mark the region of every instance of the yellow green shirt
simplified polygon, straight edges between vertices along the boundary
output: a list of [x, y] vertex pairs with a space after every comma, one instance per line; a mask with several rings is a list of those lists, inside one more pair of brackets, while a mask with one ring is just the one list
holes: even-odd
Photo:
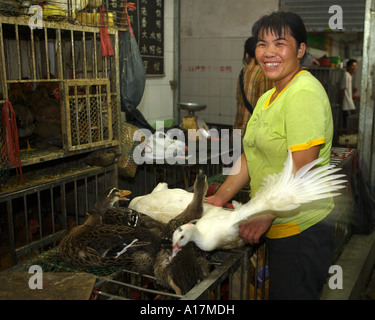
[[[265, 176], [282, 171], [288, 148], [292, 151], [305, 150], [317, 145], [321, 145], [319, 156], [325, 159], [318, 165], [324, 165], [329, 163], [331, 144], [332, 146], [333, 128], [331, 106], [325, 90], [319, 81], [307, 71], [300, 71], [289, 84], [276, 98], [270, 105], [271, 95], [275, 92], [275, 88], [268, 91], [259, 98], [253, 114], [248, 123], [243, 143], [250, 177], [250, 187], [252, 196], [258, 191]], [[268, 238], [279, 238], [294, 235], [299, 233], [325, 218], [333, 210], [333, 201], [331, 197], [330, 199], [315, 201], [311, 204], [300, 206], [298, 214], [287, 218], [276, 218], [267, 234]]]

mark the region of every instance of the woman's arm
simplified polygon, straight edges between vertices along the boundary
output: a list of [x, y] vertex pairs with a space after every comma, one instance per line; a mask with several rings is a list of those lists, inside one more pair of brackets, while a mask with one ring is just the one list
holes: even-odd
[[300, 169], [304, 166], [318, 158], [320, 149], [320, 145], [317, 145], [306, 150], [296, 151], [292, 153], [293, 161], [294, 165], [293, 172], [294, 174]]

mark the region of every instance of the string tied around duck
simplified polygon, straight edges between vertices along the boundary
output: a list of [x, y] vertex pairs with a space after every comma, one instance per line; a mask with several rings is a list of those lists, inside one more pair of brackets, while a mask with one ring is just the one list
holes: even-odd
[[21, 181], [24, 182], [24, 178], [23, 178], [21, 161], [20, 156], [19, 142], [18, 135], [16, 119], [15, 113], [12, 105], [10, 101], [4, 98], [5, 103], [2, 109], [1, 118], [2, 124], [2, 128], [3, 142], [4, 146], [3, 151], [7, 157], [10, 165], [15, 167], [18, 178], [21, 178]]

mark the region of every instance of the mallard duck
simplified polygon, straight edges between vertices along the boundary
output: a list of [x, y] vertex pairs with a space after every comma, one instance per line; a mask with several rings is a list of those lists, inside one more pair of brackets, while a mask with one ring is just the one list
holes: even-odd
[[149, 216], [132, 209], [125, 207], [114, 207], [115, 203], [121, 200], [130, 200], [125, 197], [132, 193], [128, 190], [121, 190], [115, 187], [107, 189], [99, 198], [95, 204], [94, 208], [103, 218], [103, 223], [113, 225], [126, 225], [135, 227], [140, 226], [148, 229], [151, 231], [156, 233], [160, 236], [164, 235], [165, 229], [165, 224], [156, 220]]
[[209, 271], [208, 263], [203, 253], [192, 243], [185, 247], [171, 260], [172, 253], [171, 238], [175, 229], [189, 221], [199, 219], [203, 213], [203, 203], [208, 187], [207, 178], [205, 174], [201, 173], [197, 177], [194, 186], [194, 194], [193, 198], [184, 211], [167, 223], [162, 242], [161, 248], [156, 257], [154, 271], [157, 282], [163, 287], [172, 289], [178, 294], [185, 294], [198, 282], [205, 278]]
[[121, 190], [115, 187], [111, 187], [106, 189], [104, 193], [100, 196], [94, 206], [94, 210], [98, 212], [102, 217], [104, 217], [107, 210], [113, 207], [115, 203], [121, 200], [129, 200], [126, 196], [130, 195], [132, 191], [126, 190]]
[[103, 225], [101, 216], [95, 209], [87, 212], [88, 217], [83, 225], [78, 226], [72, 229], [69, 234], [64, 237], [60, 243], [59, 248], [60, 255], [65, 262], [73, 265], [102, 267], [116, 265], [128, 265], [142, 273], [152, 273], [154, 261], [156, 255], [160, 248], [160, 238], [153, 233], [146, 229], [125, 226]]
[[261, 188], [255, 196], [248, 202], [236, 210], [227, 210], [217, 207], [206, 213], [194, 224], [188, 223], [178, 228], [173, 235], [173, 246], [175, 254], [191, 240], [201, 249], [205, 251], [211, 251], [217, 249], [232, 249], [243, 245], [242, 241], [239, 237], [239, 225], [244, 222], [249, 218], [257, 215], [261, 215], [270, 211], [276, 216], [280, 217], [298, 213], [298, 210], [292, 211], [297, 208], [302, 204], [316, 200], [340, 195], [336, 191], [346, 186], [341, 185], [347, 180], [337, 180], [346, 175], [340, 174], [332, 174], [340, 170], [333, 165], [327, 165], [311, 169], [324, 159], [318, 158], [300, 169], [294, 176], [293, 171], [293, 160], [291, 151], [289, 149], [287, 158], [284, 164], [284, 170], [280, 173], [267, 176], [264, 180]]

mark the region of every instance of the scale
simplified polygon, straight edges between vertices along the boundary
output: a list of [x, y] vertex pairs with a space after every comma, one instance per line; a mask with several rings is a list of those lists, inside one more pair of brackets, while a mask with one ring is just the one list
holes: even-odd
[[186, 130], [191, 129], [197, 130], [199, 129], [203, 129], [203, 131], [201, 130], [202, 134], [205, 138], [209, 138], [210, 135], [208, 131], [209, 131], [209, 127], [207, 125], [204, 120], [195, 115], [195, 112], [200, 111], [206, 108], [206, 105], [188, 102], [178, 102], [177, 104], [178, 104], [180, 109], [188, 111], [188, 116], [182, 118], [181, 128]]

